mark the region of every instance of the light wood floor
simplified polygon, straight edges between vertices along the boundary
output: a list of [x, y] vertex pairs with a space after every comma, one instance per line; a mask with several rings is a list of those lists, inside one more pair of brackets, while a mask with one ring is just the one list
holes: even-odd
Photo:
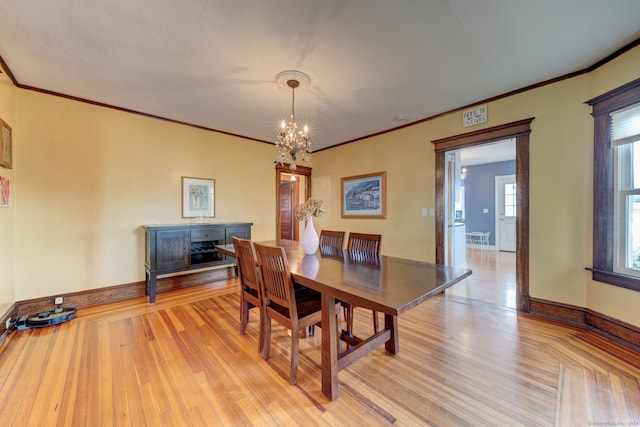
[[[340, 373], [340, 398], [332, 403], [320, 392], [320, 334], [301, 341], [301, 357], [297, 386], [288, 385], [289, 339], [284, 329], [275, 325], [271, 360], [265, 361], [257, 354], [257, 315], [252, 312], [247, 335], [239, 336], [238, 284], [236, 280], [160, 293], [156, 304], [150, 306], [144, 297], [79, 309], [77, 318], [53, 327], [14, 332], [0, 350], [0, 426], [99, 426], [320, 425], [338, 425], [543, 426], [640, 425], [640, 354], [588, 331], [540, 320], [504, 307], [449, 293], [432, 298], [399, 318], [400, 353], [392, 357], [379, 348]], [[371, 331], [370, 313], [356, 310], [356, 331]]]
[[473, 273], [466, 279], [453, 286], [446, 291], [448, 295], [455, 295], [515, 309], [516, 305], [516, 261], [515, 252], [506, 252], [468, 248], [466, 252], [467, 267], [472, 269]]

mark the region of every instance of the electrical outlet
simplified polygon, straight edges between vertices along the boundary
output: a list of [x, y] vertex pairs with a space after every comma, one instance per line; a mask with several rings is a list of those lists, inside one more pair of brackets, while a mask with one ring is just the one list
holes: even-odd
[[63, 302], [63, 297], [61, 296], [59, 297], [55, 297], [54, 302], [57, 305], [61, 305]]
[[10, 329], [11, 325], [11, 317], [9, 317], [6, 321], [5, 328], [6, 330]]

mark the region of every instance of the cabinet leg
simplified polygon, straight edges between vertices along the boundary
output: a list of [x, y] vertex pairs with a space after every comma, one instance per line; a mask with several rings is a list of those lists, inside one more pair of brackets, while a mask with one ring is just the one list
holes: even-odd
[[151, 303], [155, 303], [156, 297], [156, 274], [148, 272], [146, 274], [146, 293], [149, 297], [149, 302]]

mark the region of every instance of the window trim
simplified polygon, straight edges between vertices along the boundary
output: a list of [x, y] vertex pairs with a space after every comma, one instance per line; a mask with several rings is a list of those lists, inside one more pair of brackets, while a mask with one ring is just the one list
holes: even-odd
[[587, 269], [592, 271], [592, 280], [633, 290], [640, 291], [640, 278], [630, 276], [615, 272], [613, 268], [614, 264], [614, 185], [613, 150], [611, 145], [610, 128], [610, 113], [640, 102], [640, 78], [586, 102], [592, 107], [592, 115], [594, 119], [593, 218], [593, 267]]

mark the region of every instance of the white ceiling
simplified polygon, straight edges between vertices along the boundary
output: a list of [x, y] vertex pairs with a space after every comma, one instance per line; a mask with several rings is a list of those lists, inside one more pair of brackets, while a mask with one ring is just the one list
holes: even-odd
[[468, 166], [514, 160], [516, 159], [516, 150], [515, 139], [509, 139], [507, 140], [501, 141], [489, 144], [485, 144], [478, 146], [459, 150], [460, 152], [460, 166]]
[[[401, 126], [531, 85], [588, 68], [640, 37], [640, 0], [255, 0], [90, 0], [23, 1], [0, 0], [0, 55], [18, 84], [272, 143], [280, 119], [290, 113], [291, 93], [275, 84], [276, 73], [296, 68], [312, 77], [310, 86], [296, 92], [296, 112], [299, 120], [310, 122], [314, 151]], [[393, 119], [398, 116], [407, 116], [402, 123]]]

